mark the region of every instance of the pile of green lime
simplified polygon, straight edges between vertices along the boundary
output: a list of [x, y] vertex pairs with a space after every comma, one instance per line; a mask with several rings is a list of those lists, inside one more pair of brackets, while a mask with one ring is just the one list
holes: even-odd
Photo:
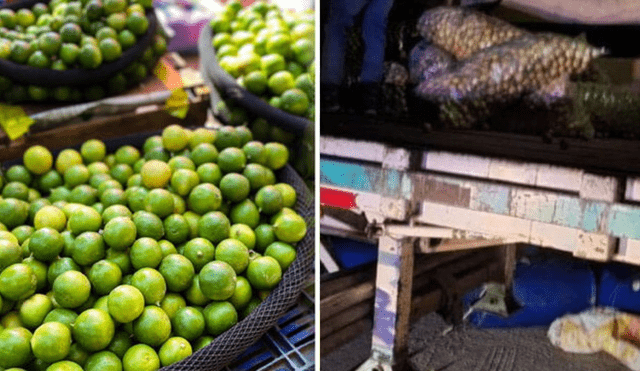
[[[276, 5], [260, 1], [243, 8], [240, 1], [235, 0], [228, 3], [210, 22], [214, 35], [212, 41], [220, 66], [237, 80], [240, 85], [250, 92], [259, 96], [273, 106], [292, 114], [314, 119], [315, 43], [315, 27], [313, 10], [296, 13], [279, 9]], [[246, 117], [238, 107], [231, 106], [232, 123], [242, 124]]]
[[[0, 10], [0, 58], [16, 63], [36, 68], [62, 71], [70, 69], [96, 69], [104, 64], [118, 60], [124, 52], [136, 45], [140, 37], [147, 33], [150, 24], [144, 11], [152, 6], [152, 0], [84, 0], [80, 1], [60, 0], [53, 0], [48, 3], [38, 3], [29, 8], [23, 8], [16, 11], [6, 8]], [[147, 76], [159, 57], [166, 51], [166, 41], [163, 35], [158, 34], [149, 48], [131, 65], [104, 84], [80, 88], [64, 86], [49, 88], [36, 85], [26, 86], [13, 83], [10, 76], [0, 76], [0, 92], [6, 100], [11, 102], [55, 100], [63, 101], [97, 100], [109, 93], [119, 93], [126, 89], [128, 85], [139, 82]]]
[[79, 150], [65, 149], [55, 157], [44, 146], [32, 146], [24, 153], [23, 164], [7, 168], [0, 181], [0, 369], [61, 371], [66, 370], [154, 370], [182, 360], [202, 348], [254, 310], [280, 282], [283, 274], [296, 258], [295, 244], [306, 235], [306, 221], [293, 210], [298, 195], [287, 183], [278, 183], [273, 172], [286, 164], [289, 153], [283, 144], [256, 142], [246, 127], [189, 130], [173, 124], [157, 136], [148, 137], [141, 149], [126, 144], [108, 155], [104, 142], [94, 139], [83, 143]]

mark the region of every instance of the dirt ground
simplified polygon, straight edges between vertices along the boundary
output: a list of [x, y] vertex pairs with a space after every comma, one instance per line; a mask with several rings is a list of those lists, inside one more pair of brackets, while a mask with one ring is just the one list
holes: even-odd
[[[468, 326], [457, 328], [445, 334], [449, 326], [438, 314], [431, 313], [413, 323], [409, 340], [410, 366], [415, 371], [600, 371], [628, 371], [629, 369], [607, 354], [602, 353], [585, 355], [566, 353], [552, 346], [546, 335], [547, 327], [508, 329], [479, 329]], [[321, 359], [321, 371], [351, 371], [360, 364], [370, 355], [371, 333], [367, 332]]]

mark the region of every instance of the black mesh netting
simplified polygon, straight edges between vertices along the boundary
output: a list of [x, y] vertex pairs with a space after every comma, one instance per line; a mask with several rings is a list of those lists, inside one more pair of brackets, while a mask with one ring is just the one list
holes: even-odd
[[314, 267], [314, 197], [301, 178], [291, 166], [288, 165], [277, 173], [278, 180], [290, 184], [296, 191], [297, 195], [296, 210], [305, 220], [308, 226], [306, 235], [297, 245], [297, 256], [295, 260], [284, 274], [282, 280], [266, 299], [247, 317], [227, 331], [215, 338], [211, 344], [182, 361], [160, 370], [167, 371], [187, 370], [208, 371], [220, 370], [244, 352], [250, 345], [254, 343], [277, 322], [297, 300], [303, 288], [308, 281]]

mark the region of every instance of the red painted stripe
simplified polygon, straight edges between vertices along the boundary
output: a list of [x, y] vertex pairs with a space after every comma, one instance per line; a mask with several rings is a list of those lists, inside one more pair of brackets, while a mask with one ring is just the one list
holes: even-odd
[[325, 188], [321, 187], [320, 192], [320, 201], [322, 205], [326, 205], [344, 209], [352, 209], [356, 207], [355, 198], [356, 200], [356, 194], [348, 192]]

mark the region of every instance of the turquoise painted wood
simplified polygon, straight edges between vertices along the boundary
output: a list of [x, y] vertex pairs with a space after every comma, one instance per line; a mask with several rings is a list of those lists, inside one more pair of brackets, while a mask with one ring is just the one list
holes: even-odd
[[[384, 169], [379, 166], [349, 161], [321, 158], [320, 165], [320, 181], [322, 185], [333, 186], [378, 194], [387, 197], [401, 198], [416, 201], [426, 200], [496, 214], [520, 217], [529, 220], [547, 223], [584, 230], [588, 232], [602, 233], [617, 237], [640, 239], [640, 207], [635, 205], [611, 203], [581, 199], [577, 196], [568, 195], [551, 191], [535, 191], [522, 187], [442, 175], [429, 175]], [[436, 194], [429, 194], [425, 196], [422, 189], [434, 184], [451, 189], [454, 195], [467, 193], [468, 199], [461, 197], [457, 199], [429, 199], [429, 197], [440, 197]], [[514, 198], [522, 194], [532, 194], [530, 205], [517, 207]], [[413, 196], [421, 194], [423, 198], [419, 200]]]

